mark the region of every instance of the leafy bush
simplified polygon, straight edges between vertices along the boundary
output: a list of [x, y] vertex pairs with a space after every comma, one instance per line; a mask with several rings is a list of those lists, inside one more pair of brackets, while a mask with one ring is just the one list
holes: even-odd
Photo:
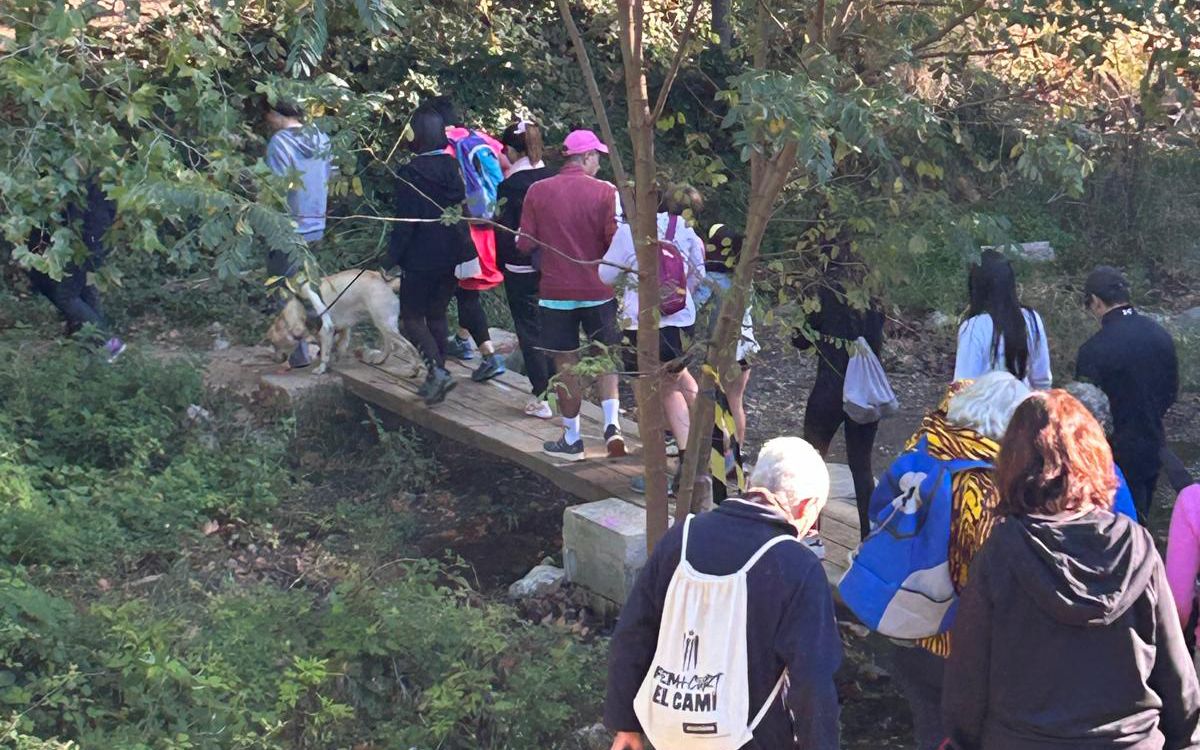
[[200, 373], [193, 363], [163, 363], [134, 352], [113, 365], [75, 343], [63, 343], [38, 352], [0, 347], [0, 493], [0, 558], [27, 563], [107, 564], [110, 560], [177, 548], [179, 533], [215, 515], [255, 517], [276, 503], [284, 482], [283, 445], [277, 433], [244, 434], [186, 416], [189, 405], [204, 403]]
[[504, 748], [550, 746], [576, 729], [576, 715], [595, 715], [601, 694], [601, 650], [571, 641], [570, 636], [520, 622], [508, 606], [484, 602], [451, 570], [419, 562], [397, 569], [398, 578], [385, 584], [366, 578], [345, 581], [324, 602], [306, 591], [263, 587], [221, 591], [167, 606], [108, 598], [77, 614], [71, 604], [36, 589], [15, 570], [0, 571], [0, 664], [0, 717], [8, 710], [25, 712], [20, 724], [29, 744], [36, 736], [68, 738], [84, 746], [129, 750], [136, 748], [260, 748], [267, 749], [348, 747], [365, 741], [383, 747]]

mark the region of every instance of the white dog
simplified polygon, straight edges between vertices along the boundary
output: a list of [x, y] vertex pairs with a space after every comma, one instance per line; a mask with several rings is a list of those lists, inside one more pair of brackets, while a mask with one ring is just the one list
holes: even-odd
[[411, 378], [420, 373], [420, 358], [414, 347], [398, 332], [400, 278], [386, 279], [377, 271], [358, 272], [353, 270], [336, 273], [321, 279], [319, 296], [308, 284], [301, 290], [308, 298], [315, 312], [311, 317], [303, 301], [295, 297], [288, 301], [267, 332], [267, 339], [273, 347], [277, 361], [284, 362], [300, 341], [309, 338], [311, 325], [320, 341], [319, 364], [313, 369], [316, 374], [324, 373], [334, 357], [348, 356], [352, 327], [368, 317], [382, 336], [383, 350], [368, 350], [363, 353], [363, 361], [378, 366], [394, 354], [403, 357], [412, 363]]

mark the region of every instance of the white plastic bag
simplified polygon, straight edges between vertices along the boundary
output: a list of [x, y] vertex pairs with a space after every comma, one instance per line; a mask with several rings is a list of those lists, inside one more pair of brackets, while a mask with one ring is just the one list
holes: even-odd
[[481, 265], [478, 256], [459, 264], [455, 268], [455, 277], [460, 280], [472, 278], [482, 275]]
[[845, 376], [843, 392], [843, 410], [855, 423], [870, 424], [897, 413], [898, 401], [879, 360], [871, 349], [865, 338], [859, 337], [853, 344]]

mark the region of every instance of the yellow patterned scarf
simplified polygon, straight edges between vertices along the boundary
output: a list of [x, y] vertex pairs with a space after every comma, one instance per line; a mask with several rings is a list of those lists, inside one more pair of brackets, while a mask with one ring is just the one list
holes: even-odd
[[[971, 561], [991, 532], [997, 518], [994, 511], [998, 499], [993, 470], [973, 469], [956, 473], [952, 485], [952, 523], [948, 554], [949, 570], [956, 592], [960, 592], [966, 583]], [[970, 429], [956, 426], [948, 422], [946, 415], [951, 398], [972, 381], [958, 381], [950, 386], [937, 409], [925, 417], [920, 428], [906, 445], [906, 450], [912, 450], [922, 437], [927, 437], [929, 454], [940, 460], [964, 459], [994, 461], [999, 451], [998, 443]], [[918, 645], [939, 656], [948, 657], [951, 645], [948, 632], [918, 641]]]

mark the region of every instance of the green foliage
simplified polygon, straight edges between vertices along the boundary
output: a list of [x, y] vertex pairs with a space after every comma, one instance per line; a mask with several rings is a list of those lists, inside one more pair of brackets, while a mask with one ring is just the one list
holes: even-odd
[[106, 564], [112, 558], [134, 559], [148, 552], [174, 550], [178, 535], [212, 517], [256, 514], [276, 504], [283, 482], [281, 441], [271, 433], [246, 434], [188, 418], [188, 406], [205, 403], [198, 370], [191, 362], [164, 364], [134, 352], [114, 365], [77, 343], [49, 345], [37, 356], [5, 346], [6, 355], [0, 369], [0, 547], [0, 559], [30, 563]]
[[38, 736], [70, 737], [86, 748], [251, 748], [274, 749], [346, 747], [361, 741], [385, 747], [503, 748], [548, 746], [571, 732], [577, 713], [597, 711], [601, 653], [548, 629], [520, 623], [508, 607], [481, 602], [454, 571], [417, 563], [390, 572], [397, 578], [384, 584], [365, 578], [344, 582], [323, 602], [302, 589], [286, 591], [265, 587], [200, 593], [181, 604], [159, 605], [110, 597], [81, 610], [32, 586], [18, 570], [0, 569], [0, 608], [6, 623], [0, 634], [0, 710], [25, 711], [19, 723], [28, 744]]

